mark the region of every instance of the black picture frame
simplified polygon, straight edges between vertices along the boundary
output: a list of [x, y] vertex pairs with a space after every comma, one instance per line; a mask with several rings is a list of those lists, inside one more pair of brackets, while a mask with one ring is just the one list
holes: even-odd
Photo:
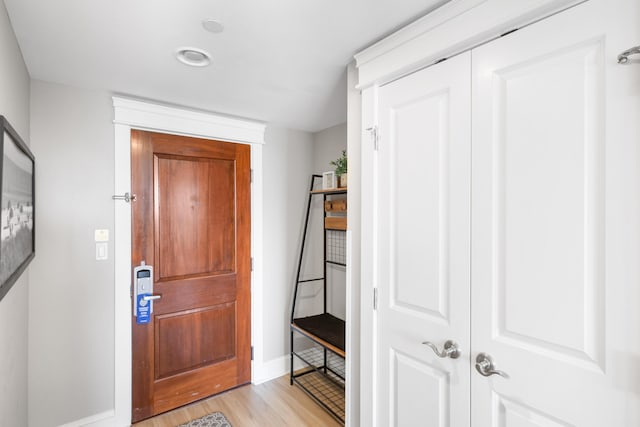
[[35, 256], [35, 158], [27, 146], [4, 116], [0, 116], [0, 152], [1, 156], [0, 169], [0, 299], [1, 301]]

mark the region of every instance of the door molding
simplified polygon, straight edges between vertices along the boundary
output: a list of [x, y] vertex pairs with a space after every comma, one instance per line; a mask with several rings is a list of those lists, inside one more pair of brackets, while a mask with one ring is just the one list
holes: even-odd
[[433, 64], [441, 59], [450, 57], [498, 37], [505, 33], [532, 23], [544, 17], [548, 16], [587, 0], [450, 0], [432, 12], [402, 28], [355, 55], [358, 72], [357, 88], [363, 89], [376, 84], [381, 85]]
[[[253, 171], [253, 180], [251, 190], [251, 251], [253, 259], [253, 270], [251, 276], [251, 340], [254, 347], [254, 360], [252, 364], [252, 383], [260, 378], [263, 370], [263, 329], [261, 325], [263, 297], [262, 293], [263, 227], [263, 183], [262, 150], [266, 125], [259, 122], [143, 101], [112, 96], [114, 111], [114, 137], [115, 171], [114, 194], [123, 194], [130, 191], [131, 185], [130, 139], [131, 129], [139, 129], [251, 145], [251, 167]], [[115, 350], [114, 417], [104, 421], [103, 425], [129, 425], [131, 419], [132, 373], [131, 318], [130, 286], [131, 282], [131, 213], [130, 204], [119, 201], [114, 205], [114, 260], [115, 264], [114, 295], [115, 314], [114, 339]]]

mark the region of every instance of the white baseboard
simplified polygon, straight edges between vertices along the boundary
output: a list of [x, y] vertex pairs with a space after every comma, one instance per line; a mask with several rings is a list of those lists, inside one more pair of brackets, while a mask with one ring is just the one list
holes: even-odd
[[[275, 379], [290, 373], [290, 355], [286, 355], [263, 363], [259, 366], [254, 361], [254, 373], [252, 383], [256, 385]], [[296, 358], [294, 361], [294, 370], [301, 369], [304, 365], [301, 361]]]
[[[254, 373], [252, 383], [257, 385], [280, 377], [290, 373], [290, 355], [286, 355], [281, 357], [273, 359], [259, 365], [253, 361], [253, 367]], [[110, 410], [102, 413], [64, 424], [58, 427], [114, 427], [115, 410]], [[303, 363], [296, 359], [294, 363], [294, 369], [299, 369], [303, 367]]]
[[290, 358], [289, 354], [263, 363], [259, 365], [254, 364], [254, 376], [252, 383], [257, 385], [274, 379], [282, 376], [289, 372], [290, 366], [289, 364]]
[[89, 426], [94, 427], [103, 427], [114, 426], [113, 421], [114, 416], [115, 418], [115, 411], [114, 409], [101, 413], [65, 424], [58, 427], [85, 427]]

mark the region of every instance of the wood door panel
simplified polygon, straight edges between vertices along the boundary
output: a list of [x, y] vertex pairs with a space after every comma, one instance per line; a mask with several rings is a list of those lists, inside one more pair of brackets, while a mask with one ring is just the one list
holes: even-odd
[[151, 142], [151, 133], [132, 131], [131, 137], [132, 175], [132, 194], [136, 195], [136, 200], [132, 205], [132, 264], [137, 265], [143, 260], [152, 265], [154, 250], [154, 221], [136, 221], [136, 218], [154, 218], [153, 193], [150, 187], [154, 169], [153, 158], [153, 148]]
[[220, 141], [192, 138], [175, 135], [147, 132], [153, 136], [154, 153], [164, 155], [176, 155], [188, 157], [194, 157], [216, 159], [227, 159], [231, 160], [236, 159], [236, 152], [249, 151], [249, 147], [242, 144], [237, 144], [227, 143]]
[[195, 310], [190, 310], [163, 315], [155, 316], [155, 367], [156, 371], [155, 376], [156, 380], [181, 373], [191, 369], [200, 368], [235, 356], [235, 322], [236, 312], [234, 302]]
[[250, 381], [251, 372], [250, 285], [251, 276], [250, 147], [245, 145], [132, 130], [131, 137], [132, 159], [132, 191], [137, 197], [132, 206], [132, 266], [139, 265], [143, 261], [154, 267], [154, 294], [161, 296], [155, 303], [151, 323], [138, 325], [132, 316], [133, 370], [132, 422], [138, 421]]
[[[163, 296], [162, 299], [158, 300], [154, 306], [154, 314], [159, 315], [174, 313], [183, 310], [190, 310], [222, 304], [235, 301], [237, 294], [237, 286], [236, 288], [237, 276], [234, 274], [219, 276], [194, 278], [187, 281], [179, 280], [160, 282], [155, 284], [155, 293]], [[190, 289], [188, 293], [183, 292], [182, 286], [186, 281]]]
[[172, 376], [168, 378], [157, 381], [154, 386], [155, 391], [153, 405], [156, 413], [162, 413], [183, 405], [202, 399], [205, 397], [230, 389], [238, 385], [237, 380], [239, 373], [237, 359], [230, 359], [213, 365]]
[[235, 161], [225, 159], [207, 159], [157, 155], [155, 159], [155, 185], [156, 198], [158, 257], [160, 269], [155, 270], [159, 280], [203, 274], [227, 273], [235, 270]]

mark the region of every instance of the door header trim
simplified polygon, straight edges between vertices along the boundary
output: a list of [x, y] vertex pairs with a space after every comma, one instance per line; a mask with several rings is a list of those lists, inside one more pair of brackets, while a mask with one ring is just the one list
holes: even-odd
[[210, 112], [204, 112], [174, 107], [157, 103], [142, 101], [123, 97], [113, 96], [114, 118], [114, 124], [126, 125], [138, 129], [157, 131], [188, 136], [208, 138], [214, 135], [217, 140], [240, 143], [257, 144], [264, 144], [265, 123], [242, 118], [232, 117]]
[[423, 68], [445, 58], [449, 58], [470, 48], [496, 38], [507, 32], [520, 28], [539, 19], [554, 14], [586, 0], [449, 0], [437, 9], [359, 52], [354, 55], [358, 72], [357, 88], [362, 90], [375, 85], [382, 85]]

